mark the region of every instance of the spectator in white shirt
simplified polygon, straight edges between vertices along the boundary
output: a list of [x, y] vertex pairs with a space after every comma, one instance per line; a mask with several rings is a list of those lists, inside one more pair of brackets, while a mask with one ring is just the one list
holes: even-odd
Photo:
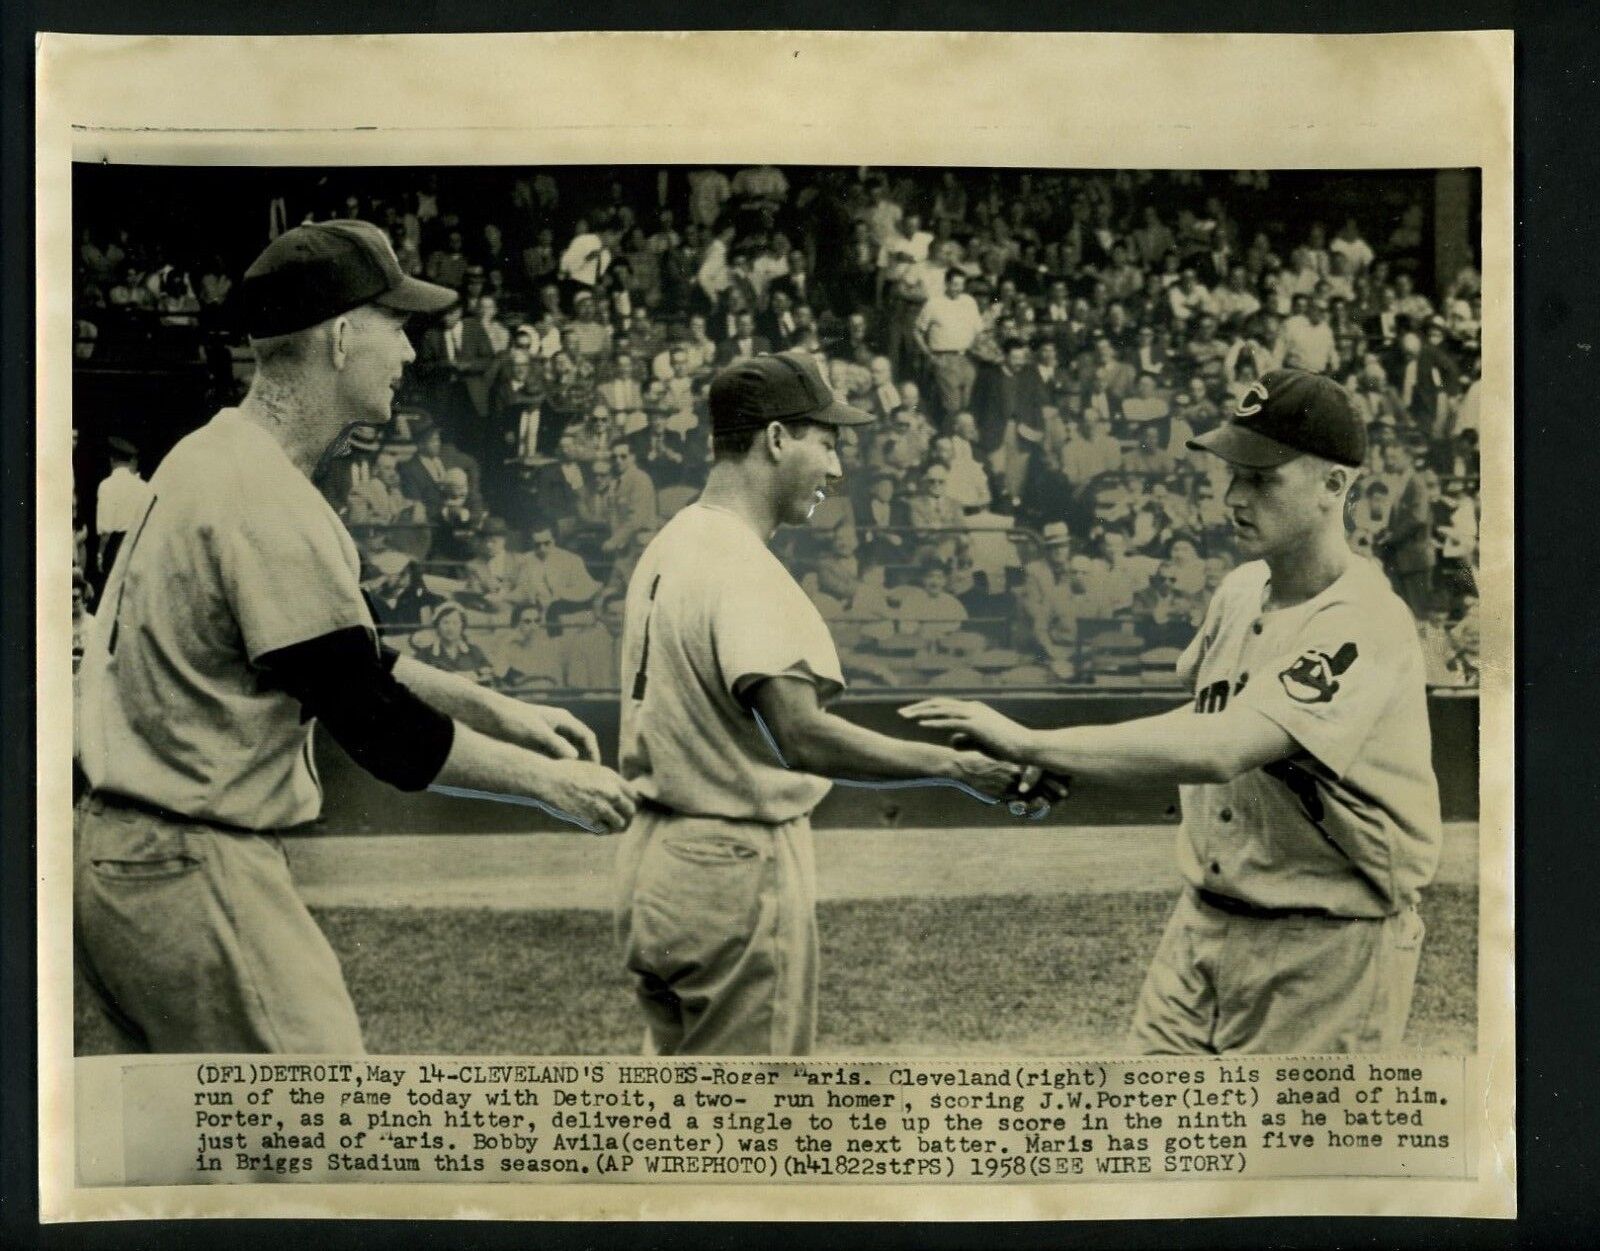
[[1352, 275], [1363, 272], [1373, 263], [1374, 252], [1364, 239], [1354, 218], [1350, 217], [1329, 245], [1329, 254], [1345, 256]]
[[1323, 275], [1316, 263], [1312, 250], [1305, 247], [1295, 248], [1291, 255], [1289, 286], [1291, 295], [1311, 295]]
[[1143, 373], [1138, 378], [1134, 394], [1124, 399], [1122, 409], [1124, 418], [1131, 423], [1143, 423], [1163, 419], [1169, 414], [1168, 400], [1158, 392], [1158, 380], [1153, 374]]
[[601, 235], [590, 231], [585, 221], [580, 219], [575, 225], [575, 236], [562, 253], [558, 268], [560, 276], [567, 281], [589, 288], [594, 287], [609, 267], [612, 257]]
[[125, 439], [114, 437], [108, 440], [110, 471], [97, 488], [96, 511], [99, 581], [95, 588], [97, 599], [127, 533], [137, 527], [153, 498], [150, 486], [138, 473], [138, 450]]
[[1168, 291], [1169, 305], [1173, 321], [1180, 326], [1187, 324], [1190, 319], [1197, 314], [1214, 312], [1214, 303], [1210, 292], [1198, 282], [1195, 269], [1187, 268], [1182, 271], [1180, 278]]
[[766, 245], [752, 261], [750, 272], [750, 282], [755, 291], [758, 308], [766, 308], [769, 288], [774, 281], [789, 274], [790, 243], [783, 234], [774, 233]]
[[1227, 282], [1218, 285], [1212, 294], [1213, 311], [1223, 325], [1234, 325], [1242, 322], [1255, 314], [1261, 307], [1260, 301], [1249, 289], [1248, 273], [1242, 265], [1235, 265], [1231, 270]]
[[581, 556], [556, 545], [554, 533], [548, 526], [532, 531], [530, 549], [520, 564], [509, 598], [516, 603], [537, 603], [547, 612], [554, 606], [571, 607], [590, 603], [602, 587], [591, 577]]
[[696, 275], [696, 283], [711, 302], [715, 305], [731, 284], [732, 276], [729, 261], [729, 249], [735, 237], [735, 229], [730, 224], [718, 232], [707, 246]]
[[940, 415], [947, 417], [967, 409], [977, 372], [969, 353], [982, 328], [982, 316], [973, 297], [965, 292], [966, 276], [959, 268], [946, 270], [943, 294], [929, 299], [921, 308], [915, 326], [915, 339], [927, 360]]
[[1354, 300], [1354, 287], [1349, 267], [1350, 263], [1343, 253], [1333, 253], [1330, 258], [1330, 270], [1324, 281], [1326, 288], [1326, 294], [1330, 300], [1335, 298], [1347, 301]]
[[947, 469], [947, 480], [944, 490], [945, 496], [965, 511], [976, 511], [987, 507], [992, 499], [987, 475], [982, 465], [974, 458], [972, 446], [966, 439], [952, 434], [940, 436], [933, 441], [932, 455], [935, 462]]
[[619, 352], [614, 359], [614, 372], [612, 377], [597, 387], [597, 394], [602, 398], [614, 413], [631, 413], [644, 408], [644, 395], [638, 379], [632, 355]]
[[1284, 322], [1280, 340], [1283, 366], [1315, 373], [1327, 373], [1337, 368], [1338, 358], [1333, 331], [1326, 318], [1327, 310], [1326, 303], [1320, 299], [1314, 298], [1308, 301], [1306, 314], [1292, 316]]

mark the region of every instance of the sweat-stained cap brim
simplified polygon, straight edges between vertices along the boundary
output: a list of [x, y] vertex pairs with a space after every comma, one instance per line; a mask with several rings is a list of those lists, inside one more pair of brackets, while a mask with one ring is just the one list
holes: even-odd
[[1305, 453], [1247, 429], [1233, 422], [1227, 422], [1206, 434], [1187, 440], [1185, 445], [1191, 449], [1207, 451], [1232, 464], [1248, 468], [1271, 468], [1284, 465]]

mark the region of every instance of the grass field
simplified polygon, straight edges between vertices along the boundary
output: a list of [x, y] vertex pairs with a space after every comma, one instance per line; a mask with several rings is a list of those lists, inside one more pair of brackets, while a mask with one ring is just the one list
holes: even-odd
[[[821, 967], [820, 1051], [893, 1055], [1112, 1054], [1118, 1052], [1143, 973], [1173, 899], [1170, 827], [1142, 830], [984, 833], [910, 832], [861, 839], [844, 830], [819, 834]], [[601, 840], [327, 839], [293, 853], [297, 878], [343, 963], [371, 1051], [388, 1053], [621, 1054], [636, 1052], [640, 1038], [604, 908], [609, 851]], [[1475, 1041], [1477, 944], [1476, 830], [1453, 826], [1440, 879], [1424, 896], [1422, 910], [1428, 929], [1407, 1046], [1431, 1053], [1469, 1053]], [[109, 1036], [84, 995], [78, 996], [78, 1051], [90, 1055], [108, 1049]]]

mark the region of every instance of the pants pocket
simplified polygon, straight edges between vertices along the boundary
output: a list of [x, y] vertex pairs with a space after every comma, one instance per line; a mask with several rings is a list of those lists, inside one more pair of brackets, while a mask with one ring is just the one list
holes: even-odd
[[632, 907], [634, 958], [661, 976], [669, 979], [682, 971], [716, 964], [749, 942], [760, 908], [761, 894], [771, 860], [759, 847], [735, 834], [703, 830], [658, 831], [643, 853], [634, 886]]
[[188, 854], [173, 857], [143, 860], [96, 859], [91, 861], [91, 867], [95, 874], [106, 880], [128, 882], [168, 880], [181, 877], [197, 870], [201, 864], [198, 859]]
[[179, 825], [141, 814], [127, 813], [109, 821], [98, 821], [88, 830], [84, 855], [90, 869], [97, 877], [110, 882], [149, 882], [175, 879], [197, 871], [202, 863], [201, 851], [192, 842], [186, 829]]
[[670, 837], [663, 840], [662, 846], [667, 853], [690, 864], [704, 866], [736, 865], [759, 859], [761, 853], [748, 843], [723, 835], [699, 835], [687, 837]]

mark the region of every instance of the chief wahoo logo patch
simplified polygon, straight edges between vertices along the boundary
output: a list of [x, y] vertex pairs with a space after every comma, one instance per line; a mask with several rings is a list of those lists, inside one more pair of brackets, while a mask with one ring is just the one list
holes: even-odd
[[1307, 650], [1279, 675], [1286, 693], [1297, 702], [1312, 704], [1330, 702], [1341, 686], [1339, 679], [1350, 667], [1357, 658], [1358, 650], [1354, 642], [1347, 642], [1331, 655], [1317, 650]]

